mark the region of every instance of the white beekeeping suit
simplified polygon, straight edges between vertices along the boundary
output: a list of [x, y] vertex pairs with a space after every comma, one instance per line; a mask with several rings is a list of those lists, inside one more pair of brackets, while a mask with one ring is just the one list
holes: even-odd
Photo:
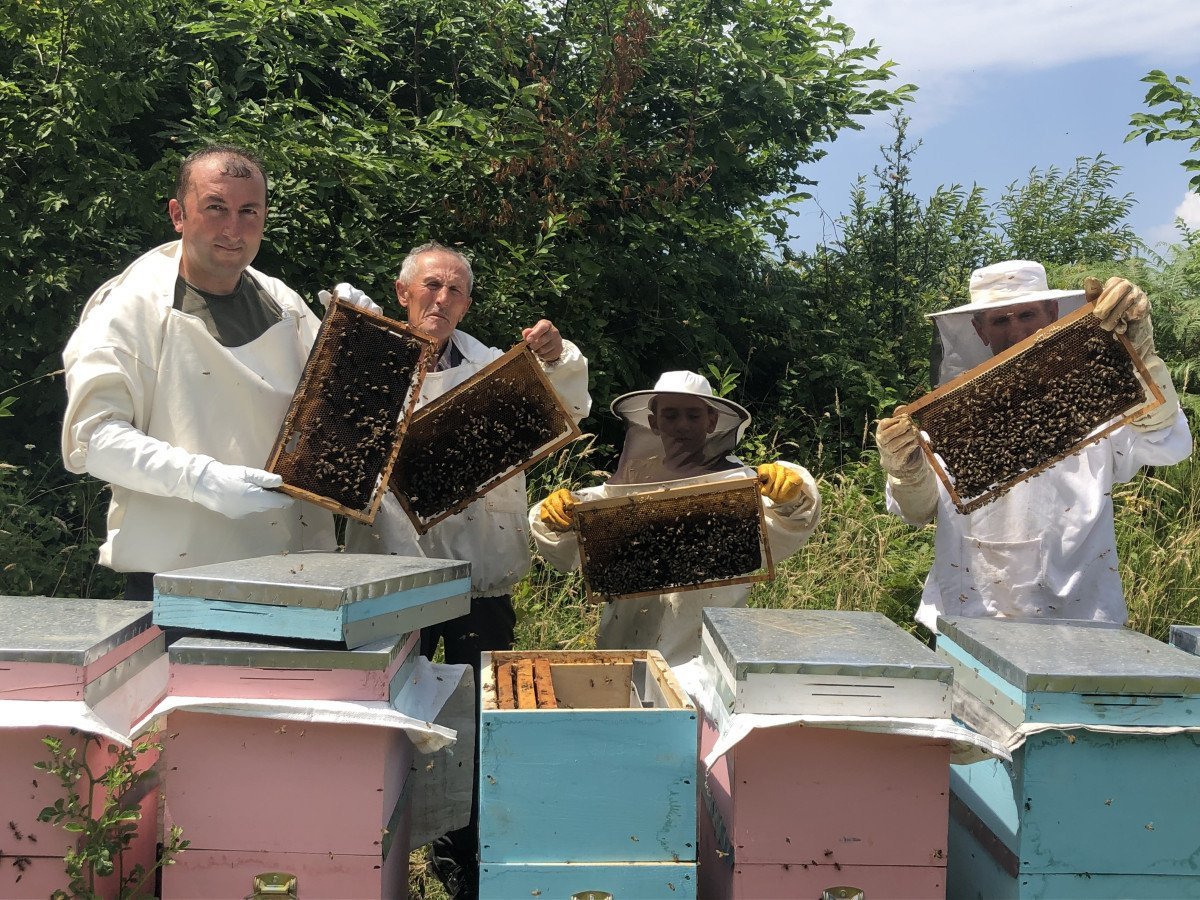
[[[611, 409], [627, 423], [626, 439], [616, 473], [606, 484], [573, 492], [556, 492], [529, 510], [529, 523], [538, 549], [547, 561], [566, 572], [579, 566], [577, 533], [555, 516], [575, 502], [625, 496], [669, 485], [674, 488], [752, 477], [764, 479], [763, 493], [773, 491], [778, 499], [764, 498], [766, 525], [773, 559], [778, 563], [795, 553], [813, 533], [819, 516], [820, 495], [810, 474], [802, 467], [782, 461], [753, 469], [731, 454], [751, 420], [742, 406], [714, 395], [707, 380], [693, 372], [667, 372], [659, 379], [653, 390], [629, 393], [615, 400]], [[703, 608], [744, 606], [751, 587], [744, 584], [606, 602], [596, 642], [600, 649], [657, 649], [670, 665], [681, 665], [699, 654]], [[667, 416], [697, 416], [694, 426], [668, 424]], [[702, 437], [696, 433], [702, 428], [709, 428]]]

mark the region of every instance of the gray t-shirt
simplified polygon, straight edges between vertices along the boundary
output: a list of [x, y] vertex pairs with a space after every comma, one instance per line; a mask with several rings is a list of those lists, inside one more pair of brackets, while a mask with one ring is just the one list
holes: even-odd
[[227, 295], [215, 295], [199, 289], [184, 280], [181, 276], [176, 279], [174, 308], [201, 320], [212, 337], [224, 347], [237, 347], [252, 342], [283, 318], [282, 308], [249, 275], [243, 273], [234, 292]]

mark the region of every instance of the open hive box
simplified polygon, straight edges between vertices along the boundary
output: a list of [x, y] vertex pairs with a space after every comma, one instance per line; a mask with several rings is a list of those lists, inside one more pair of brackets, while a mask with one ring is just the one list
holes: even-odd
[[381, 501], [433, 347], [433, 340], [399, 323], [337, 300], [330, 305], [265, 469], [284, 477], [283, 492], [363, 522], [372, 523]]
[[657, 651], [499, 651], [483, 655], [480, 742], [480, 898], [600, 896], [695, 898], [697, 712], [676, 678]]
[[578, 503], [574, 508], [574, 520], [579, 539], [581, 566], [588, 597], [593, 602], [761, 581], [774, 577], [757, 478], [745, 478], [687, 487], [659, 489], [631, 495]]
[[900, 410], [910, 415], [922, 433], [921, 447], [959, 512], [966, 514], [992, 501], [1018, 483], [1037, 474], [1122, 425], [1161, 405], [1164, 398], [1126, 338], [1102, 329], [1088, 304], [982, 364], [959, 376]]
[[504, 482], [578, 437], [581, 431], [560, 400], [532, 352], [522, 342], [469, 379], [417, 411], [410, 421], [391, 480], [391, 487], [419, 533], [423, 533]]

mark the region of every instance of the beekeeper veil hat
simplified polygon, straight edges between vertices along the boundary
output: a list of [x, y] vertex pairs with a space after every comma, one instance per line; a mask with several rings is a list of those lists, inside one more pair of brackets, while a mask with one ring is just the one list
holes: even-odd
[[613, 401], [611, 411], [626, 422], [626, 438], [616, 472], [608, 483], [645, 483], [675, 480], [733, 468], [742, 465], [730, 456], [748, 427], [751, 417], [746, 409], [733, 401], [715, 396], [708, 380], [698, 373], [687, 371], [670, 371], [660, 376], [653, 389], [630, 392]]
[[979, 313], [1040, 300], [1058, 300], [1060, 318], [1080, 307], [1084, 301], [1083, 290], [1049, 290], [1045, 269], [1040, 263], [1026, 260], [1009, 260], [977, 269], [970, 276], [968, 303], [929, 316], [937, 326], [941, 350], [940, 363], [930, 376], [938, 385], [992, 358], [992, 352], [979, 336], [973, 324], [974, 317]]

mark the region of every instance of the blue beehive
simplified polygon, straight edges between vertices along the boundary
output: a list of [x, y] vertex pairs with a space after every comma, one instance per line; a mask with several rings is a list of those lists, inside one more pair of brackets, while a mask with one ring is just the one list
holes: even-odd
[[618, 898], [695, 898], [697, 711], [656, 651], [533, 652], [483, 654], [480, 748], [480, 896], [484, 898], [603, 896]]
[[1195, 801], [1200, 795], [1200, 733], [1152, 729], [1200, 728], [1200, 661], [1142, 634], [1109, 626], [960, 618], [939, 620], [938, 651], [955, 665], [955, 684], [965, 689], [956, 708], [971, 725], [996, 735], [1026, 733], [1009, 766], [993, 761], [952, 767], [948, 891], [950, 897], [1007, 898], [1200, 897], [1200, 828]]

